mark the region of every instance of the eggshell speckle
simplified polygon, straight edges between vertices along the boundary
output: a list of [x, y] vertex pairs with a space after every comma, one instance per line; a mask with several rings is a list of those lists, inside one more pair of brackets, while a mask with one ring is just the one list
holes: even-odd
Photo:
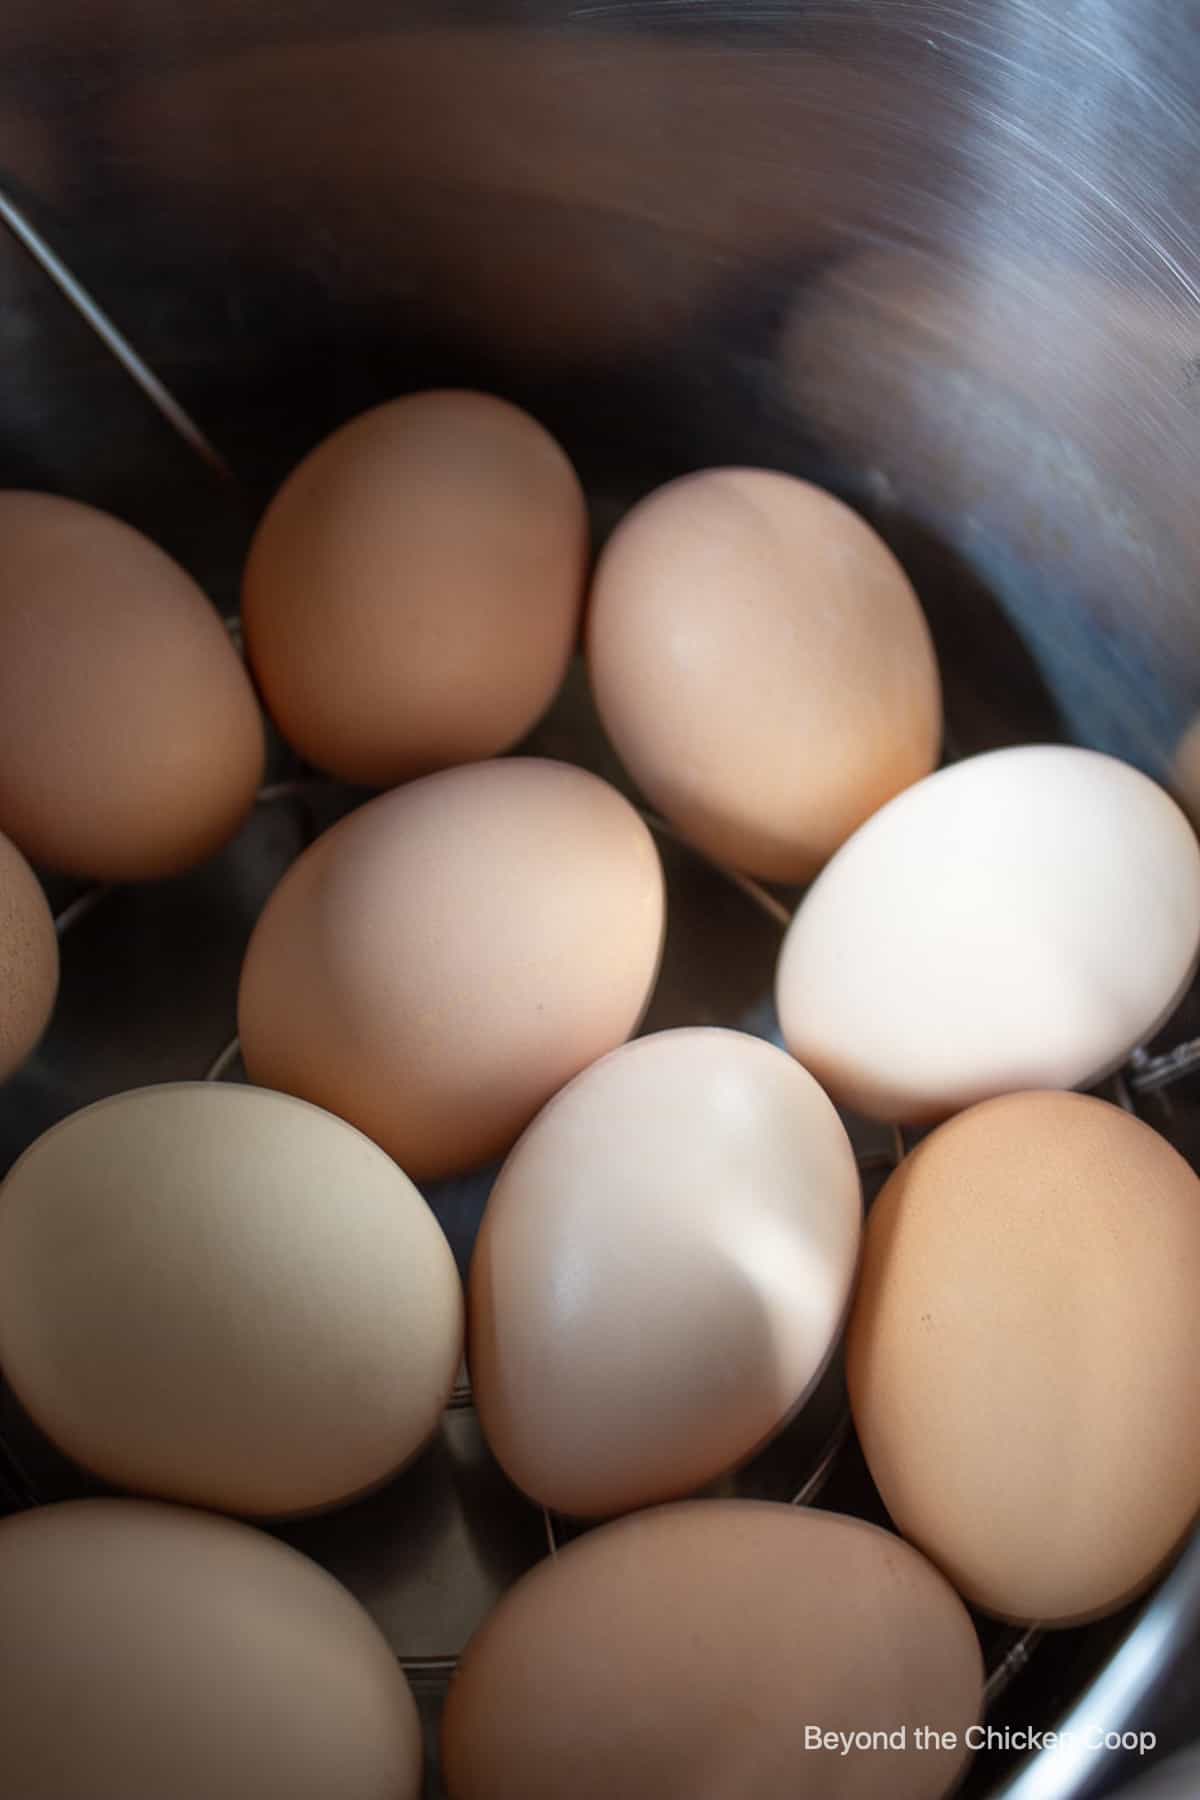
[[1067, 1625], [1114, 1610], [1149, 1582], [1200, 1511], [1200, 1181], [1172, 1146], [1139, 1120], [1094, 1097], [1042, 1092], [999, 1097], [961, 1114], [927, 1138], [889, 1179], [868, 1220], [862, 1277], [848, 1336], [848, 1376], [855, 1422], [872, 1473], [895, 1524], [934, 1560], [970, 1602], [1007, 1618]]
[[[443, 1723], [443, 1763], [450, 1800], [685, 1800], [721, 1795], [747, 1800], [941, 1800], [970, 1758], [962, 1739], [980, 1715], [982, 1658], [967, 1612], [936, 1571], [898, 1538], [858, 1520], [758, 1501], [700, 1501], [654, 1509], [599, 1528], [540, 1564], [512, 1589], [470, 1643], [449, 1696]], [[816, 1748], [805, 1739], [808, 1731], [905, 1733], [906, 1747]], [[918, 1748], [916, 1727], [956, 1736], [955, 1747]]]
[[477, 1408], [491, 1446], [514, 1482], [539, 1501], [566, 1514], [601, 1515], [692, 1492], [748, 1457], [778, 1430], [822, 1372], [842, 1324], [860, 1244], [861, 1194], [853, 1151], [836, 1111], [811, 1077], [774, 1046], [732, 1031], [697, 1028], [658, 1033], [617, 1050], [581, 1075], [536, 1118], [506, 1162], [490, 1197], [472, 1263], [469, 1287], [469, 1359]]
[[1117, 1065], [1170, 1015], [1193, 975], [1200, 939], [1200, 846], [1179, 807], [1151, 779], [1114, 758], [1070, 746], [1031, 746], [992, 752], [949, 766], [900, 795], [856, 833], [810, 889], [788, 931], [777, 971], [777, 1005], [786, 1044], [838, 1102], [880, 1120], [928, 1123], [997, 1093], [1025, 1088], [1086, 1086]]
[[382, 787], [448, 765], [489, 757], [511, 746], [531, 728], [560, 687], [577, 636], [588, 552], [588, 527], [582, 490], [564, 451], [532, 417], [501, 399], [464, 390], [415, 394], [377, 407], [344, 426], [311, 452], [282, 486], [257, 530], [244, 577], [243, 618], [247, 648], [273, 718], [293, 746], [318, 767], [353, 782]]
[[601, 779], [561, 763], [516, 757], [442, 772], [375, 799], [315, 842], [272, 895], [248, 948], [238, 1001], [242, 1049], [251, 1078], [316, 1101], [361, 1127], [415, 1178], [459, 1172], [505, 1152], [535, 1112], [561, 1085], [636, 1029], [656, 978], [664, 927], [662, 868], [650, 832], [627, 801]]
[[36, 1045], [49, 1019], [57, 993], [59, 974], [59, 953], [53, 920], [40, 883], [14, 845], [0, 834], [0, 1082], [12, 1074]]
[[589, 609], [586, 650], [598, 711], [621, 759], [652, 804], [714, 860], [787, 882], [809, 879], [865, 817], [936, 764], [941, 731], [940, 684], [930, 636], [918, 602], [899, 563], [866, 522], [832, 495], [780, 472], [737, 468], [705, 471], [670, 483], [649, 496], [622, 522], [600, 559]]
[[125, 881], [170, 876], [205, 860], [233, 836], [250, 811], [265, 759], [263, 724], [253, 691], [219, 617], [192, 579], [159, 548], [123, 522], [87, 506], [52, 495], [0, 492], [0, 826], [32, 861], [63, 872], [100, 880]]
[[337, 1118], [289, 1097], [236, 1085], [188, 1083], [135, 1090], [94, 1104], [50, 1129], [18, 1161], [0, 1189], [0, 1365], [29, 1412], [66, 1453], [114, 1484], [158, 1496], [242, 1513], [277, 1516], [331, 1506], [378, 1484], [410, 1460], [436, 1429], [461, 1357], [463, 1300], [450, 1248], [420, 1194], [379, 1149]]
[[25, 1800], [250, 1800], [419, 1800], [423, 1747], [417, 1711], [403, 1674], [383, 1637], [352, 1596], [319, 1566], [272, 1538], [233, 1521], [181, 1508], [128, 1500], [96, 1500], [36, 1508], [0, 1522], [0, 1727], [6, 1791]]

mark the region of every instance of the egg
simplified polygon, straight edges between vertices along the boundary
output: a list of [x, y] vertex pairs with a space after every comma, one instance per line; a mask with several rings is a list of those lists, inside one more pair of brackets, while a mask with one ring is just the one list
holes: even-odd
[[251, 939], [240, 982], [239, 1023], [243, 1054], [252, 1079], [308, 1098], [357, 1124], [417, 1179], [461, 1171], [504, 1153], [533, 1115], [560, 1086], [635, 1030], [654, 986], [664, 931], [664, 881], [653, 838], [629, 802], [598, 777], [558, 762], [515, 757], [439, 772], [371, 801], [312, 844], [274, 892]]
[[1151, 779], [1114, 758], [1071, 746], [1028, 746], [986, 753], [945, 768], [897, 797], [854, 835], [810, 889], [789, 928], [778, 964], [776, 994], [783, 1035], [790, 1049], [840, 1103], [879, 1120], [929, 1123], [991, 1095], [1026, 1088], [1087, 1086], [1118, 1065], [1168, 1018], [1191, 980], [1200, 944], [1200, 847], [1182, 811]]
[[446, 766], [489, 757], [512, 746], [535, 724], [559, 688], [577, 638], [588, 554], [588, 529], [583, 492], [567, 456], [542, 426], [521, 409], [490, 395], [452, 390], [416, 394], [379, 406], [345, 425], [311, 452], [285, 482], [258, 526], [244, 575], [243, 618], [246, 646], [269, 709], [284, 736], [311, 764], [351, 782], [382, 787]]
[[264, 730], [253, 690], [218, 615], [192, 579], [158, 547], [123, 522], [87, 506], [48, 494], [0, 491], [0, 825], [31, 861], [65, 873], [105, 881], [133, 881], [176, 874], [208, 858], [234, 835], [252, 808], [264, 761]]
[[673, 480], [634, 508], [610, 540], [597, 569], [587, 623], [587, 656], [597, 708], [614, 747], [641, 791], [693, 844], [717, 861], [760, 876], [792, 882], [807, 880], [870, 813], [936, 766], [941, 732], [940, 682], [931, 641], [919, 604], [899, 563], [866, 522], [830, 494], [783, 473], [726, 467]]
[[843, 1324], [859, 1247], [862, 1198], [853, 1150], [834, 1108], [812, 1078], [777, 1047], [734, 1031], [701, 1027], [659, 1032], [618, 1049], [580, 1075], [540, 1113], [508, 1157], [489, 1199], [470, 1270], [468, 1357], [477, 1409], [489, 1443], [511, 1480], [536, 1500], [567, 1515], [603, 1516], [694, 1491], [745, 1460], [772, 1437], [817, 1384]]
[[941, 1800], [971, 1758], [963, 1740], [982, 1710], [980, 1649], [966, 1610], [935, 1570], [895, 1536], [855, 1519], [766, 1502], [690, 1501], [627, 1517], [585, 1535], [523, 1576], [471, 1640], [449, 1694], [441, 1735], [448, 1800], [690, 1800], [717, 1795], [746, 1800]]
[[1102, 1100], [1074, 1094], [1035, 1092], [999, 1097], [966, 1111], [927, 1137], [890, 1178], [868, 1219], [862, 1279], [848, 1335], [848, 1378], [855, 1423], [872, 1474], [896, 1526], [929, 1555], [970, 1602], [1004, 1618], [1065, 1626], [1112, 1612], [1145, 1588], [1177, 1547], [1200, 1509], [1200, 1181], [1179, 1154], [1146, 1124]]
[[0, 834], [0, 1083], [15, 1071], [34, 1048], [49, 1021], [57, 993], [59, 977], [59, 953], [53, 919], [40, 884], [16, 847]]
[[24, 1800], [250, 1800], [419, 1800], [423, 1754], [418, 1714], [406, 1680], [382, 1635], [356, 1600], [331, 1576], [290, 1547], [233, 1520], [150, 1502], [102, 1499], [39, 1507], [0, 1521], [0, 1728], [7, 1792]]
[[408, 1462], [434, 1433], [453, 1384], [462, 1351], [462, 1293], [450, 1248], [421, 1195], [384, 1154], [344, 1122], [291, 1097], [234, 1085], [183, 1083], [135, 1090], [95, 1103], [51, 1128], [19, 1159], [0, 1188], [0, 1366], [32, 1417], [65, 1453], [111, 1483], [149, 1495], [251, 1515], [285, 1516], [335, 1505], [378, 1485]]

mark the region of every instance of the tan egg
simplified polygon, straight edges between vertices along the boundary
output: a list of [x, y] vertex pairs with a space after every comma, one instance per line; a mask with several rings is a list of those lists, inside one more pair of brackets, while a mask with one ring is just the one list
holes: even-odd
[[936, 765], [941, 733], [940, 684], [929, 631], [901, 566], [865, 521], [832, 496], [791, 476], [758, 469], [715, 469], [676, 480], [649, 496], [624, 520], [600, 558], [588, 617], [587, 654], [595, 698], [603, 723], [631, 776], [656, 808], [713, 859], [775, 880], [807, 881], [869, 814]]
[[[443, 1767], [450, 1800], [787, 1800], [941, 1800], [970, 1759], [963, 1740], [982, 1710], [982, 1666], [978, 1641], [962, 1603], [932, 1567], [895, 1536], [855, 1519], [767, 1502], [692, 1501], [637, 1514], [587, 1534], [522, 1577], [472, 1639], [451, 1689], [443, 1721]], [[921, 1729], [940, 1734], [936, 1744], [918, 1742]]]
[[600, 778], [558, 762], [518, 757], [438, 773], [372, 801], [321, 838], [296, 863], [269, 901], [248, 948], [239, 993], [239, 1030], [251, 1078], [315, 1101], [360, 1126], [416, 1179], [464, 1170], [505, 1152], [532, 1116], [566, 1081], [635, 1031], [655, 982], [664, 930], [664, 875], [651, 835], [631, 805]]
[[419, 1800], [423, 1755], [419, 1717], [404, 1676], [381, 1633], [355, 1599], [330, 1574], [276, 1539], [225, 1518], [154, 1503], [104, 1499], [41, 1507], [0, 1521], [0, 1728], [7, 1792], [27, 1800], [293, 1800]]
[[175, 874], [208, 858], [236, 833], [252, 806], [264, 761], [264, 729], [253, 691], [218, 615], [192, 579], [158, 547], [119, 520], [86, 506], [48, 494], [0, 492], [0, 825], [32, 861], [69, 873], [101, 880], [142, 880]]
[[777, 1005], [786, 1044], [838, 1102], [879, 1120], [931, 1122], [994, 1094], [1028, 1088], [1086, 1086], [1119, 1064], [1171, 1014], [1192, 979], [1200, 940], [1200, 845], [1179, 807], [1151, 779], [1117, 759], [1075, 747], [1050, 745], [993, 751], [950, 766], [900, 795], [855, 834], [812, 886], [788, 930], [777, 969]]
[[1190, 721], [1178, 740], [1172, 756], [1169, 774], [1169, 785], [1195, 828], [1200, 825], [1200, 716]]
[[316, 766], [351, 782], [383, 787], [444, 766], [485, 758], [512, 747], [535, 723], [559, 689], [577, 638], [588, 552], [588, 529], [582, 488], [563, 450], [532, 417], [498, 398], [465, 391], [437, 391], [392, 401], [353, 420], [316, 448], [287, 479], [258, 527], [244, 576], [243, 619], [247, 648], [271, 715], [289, 742]]
[[863, 1274], [848, 1333], [848, 1373], [855, 1423], [871, 1471], [895, 1524], [934, 1560], [969, 1602], [1007, 1618], [1065, 1626], [1114, 1611], [1149, 1583], [1178, 1545], [1200, 1509], [1200, 1180], [1172, 1147], [1141, 1121], [1094, 1097], [1040, 1091], [995, 1098], [960, 1115], [925, 1140], [890, 1178], [868, 1219]]
[[135, 1090], [89, 1106], [47, 1131], [18, 1161], [0, 1189], [0, 1367], [32, 1416], [65, 1453], [113, 1484], [156, 1496], [250, 1515], [283, 1516], [333, 1506], [382, 1483], [412, 1458], [436, 1430], [461, 1357], [463, 1296], [449, 1245], [418, 1191], [380, 1150], [343, 1122], [288, 1096], [237, 1086], [185, 1083]]
[[59, 950], [53, 920], [40, 883], [16, 847], [0, 834], [0, 1082], [12, 1074], [34, 1048], [49, 1021], [57, 993], [59, 977]]
[[861, 1193], [854, 1153], [836, 1111], [814, 1080], [782, 1051], [753, 1037], [711, 1027], [658, 1033], [624, 1046], [585, 1071], [544, 1109], [509, 1156], [489, 1198], [469, 1277], [469, 1357], [475, 1401], [490, 1445], [512, 1480], [534, 1499], [565, 1514], [600, 1516], [691, 1493], [752, 1456], [795, 1413], [825, 1369], [844, 1319], [860, 1245]]

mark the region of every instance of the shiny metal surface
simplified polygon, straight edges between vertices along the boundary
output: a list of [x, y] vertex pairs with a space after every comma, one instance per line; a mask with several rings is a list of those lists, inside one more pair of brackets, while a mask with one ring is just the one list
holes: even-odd
[[[0, 190], [237, 478], [223, 482], [13, 236], [0, 228], [0, 483], [51, 487], [110, 507], [159, 537], [232, 612], [240, 552], [264, 493], [321, 432], [362, 406], [420, 384], [474, 381], [531, 405], [566, 442], [590, 486], [598, 528], [656, 479], [713, 461], [760, 461], [817, 477], [871, 515], [910, 568], [935, 625], [958, 749], [1064, 734], [1129, 757], [1200, 801], [1200, 8], [1190, 0], [589, 0], [297, 0], [287, 8], [212, 0], [149, 8], [134, 0], [10, 0], [0, 13]], [[64, 1002], [44, 1050], [0, 1099], [0, 1166], [62, 1110], [132, 1082], [207, 1071], [227, 1043], [239, 953], [258, 908], [307, 829], [296, 806], [267, 804], [226, 858], [187, 882], [107, 898], [66, 934]], [[1137, 1624], [1050, 1635], [997, 1703], [997, 1714], [1049, 1724], [1100, 1679], [1113, 1722], [1156, 1720], [1164, 1747], [1200, 1725], [1200, 1567], [1192, 1550]], [[762, 1030], [774, 928], [719, 877], [681, 861], [672, 876], [682, 900], [660, 1015], [744, 1019]], [[518, 1514], [487, 1544], [507, 1506], [494, 1487], [481, 1514], [469, 1448], [444, 1442], [420, 1478], [446, 1497], [445, 1543], [487, 1515], [452, 1632], [538, 1548]], [[399, 1620], [437, 1562], [396, 1565], [405, 1501], [393, 1530], [328, 1542]], [[1112, 1756], [1083, 1767], [1036, 1761], [1009, 1791], [1018, 1800], [1107, 1793], [1127, 1770]], [[1198, 1081], [1184, 1070], [1180, 1086], [1139, 1089], [1139, 1107], [1196, 1155]], [[576, 691], [541, 732], [545, 748], [609, 767]], [[437, 1203], [463, 1257], [481, 1194], [459, 1183]], [[871, 1505], [851, 1445], [822, 1491], [823, 1504]], [[998, 1792], [1004, 1758], [982, 1758], [968, 1793]], [[48, 1456], [31, 1450], [39, 1492], [72, 1479]], [[418, 1601], [404, 1654], [432, 1655]]]

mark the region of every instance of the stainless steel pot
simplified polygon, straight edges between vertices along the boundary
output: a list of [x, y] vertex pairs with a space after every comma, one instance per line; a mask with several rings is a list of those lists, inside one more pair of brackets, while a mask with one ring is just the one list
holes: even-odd
[[[297, 0], [288, 8], [215, 0], [152, 9], [131, 0], [7, 0], [0, 36], [0, 483], [52, 487], [122, 512], [182, 556], [230, 613], [247, 529], [271, 484], [322, 431], [363, 405], [414, 386], [453, 381], [493, 387], [531, 406], [564, 439], [588, 481], [600, 532], [629, 499], [662, 477], [713, 461], [762, 461], [814, 477], [850, 497], [898, 548], [927, 603], [947, 675], [950, 738], [959, 752], [1030, 737], [1069, 736], [1133, 759], [1200, 806], [1200, 8], [1188, 0], [784, 0], [770, 8], [736, 0]], [[301, 784], [282, 756], [252, 826], [219, 863], [182, 883], [93, 901], [63, 890], [65, 997], [44, 1050], [0, 1097], [0, 1170], [48, 1121], [97, 1094], [168, 1075], [237, 1074], [228, 1039], [238, 958], [256, 910], [305, 835], [353, 797]], [[410, 1667], [432, 1717], [454, 1653], [495, 1593], [545, 1550], [548, 1525], [505, 1487], [463, 1402], [422, 1465], [386, 1496], [293, 1533], [367, 1598]], [[1200, 1729], [1200, 1542], [1143, 1607], [1108, 1624], [1034, 1640], [992, 1631], [996, 1729], [1073, 1725], [1069, 1751], [981, 1756], [967, 1791], [1031, 1800], [1112, 1792], [1149, 1758], [1088, 1748], [1089, 1729], [1154, 1731], [1160, 1754]], [[676, 925], [655, 1023], [712, 1017], [764, 1030], [775, 924], [753, 898], [669, 846]], [[853, 1444], [840, 1447], [837, 1376], [801, 1430], [740, 1479], [747, 1490], [874, 1508]], [[1187, 1057], [1134, 1064], [1117, 1091], [1194, 1153], [1200, 1146], [1200, 1092]], [[9, 1506], [74, 1490], [78, 1481], [3, 1400], [1, 1481]], [[541, 746], [609, 767], [576, 683], [537, 738]], [[484, 1190], [452, 1183], [433, 1200], [464, 1258]], [[895, 1146], [864, 1134], [864, 1167], [883, 1169]]]

